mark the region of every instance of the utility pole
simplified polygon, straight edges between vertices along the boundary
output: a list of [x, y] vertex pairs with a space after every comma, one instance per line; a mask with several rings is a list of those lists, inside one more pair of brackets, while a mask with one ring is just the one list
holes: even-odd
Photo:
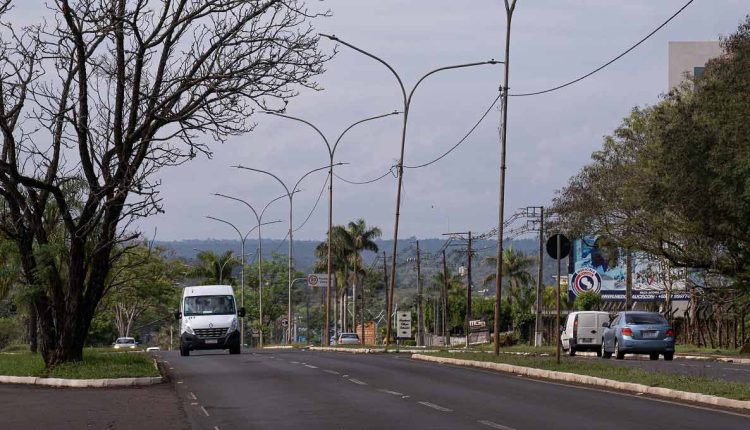
[[443, 277], [444, 279], [442, 295], [443, 319], [442, 323], [443, 327], [444, 342], [446, 347], [450, 347], [450, 334], [448, 328], [448, 315], [447, 311], [448, 293], [448, 282], [449, 284], [447, 269], [445, 249], [444, 248], [442, 252], [443, 272]]
[[417, 346], [424, 346], [424, 326], [423, 303], [423, 294], [421, 278], [421, 266], [420, 255], [419, 240], [416, 241], [417, 254], [416, 258], [417, 272], [417, 338], [416, 340]]
[[470, 230], [468, 233], [467, 262], [467, 293], [466, 304], [467, 308], [466, 313], [466, 320], [465, 324], [466, 328], [466, 350], [470, 349], [469, 348], [470, 339], [470, 330], [471, 310], [472, 300], [471, 302], [472, 284], [472, 234]]
[[542, 323], [542, 304], [543, 282], [544, 233], [544, 206], [540, 207], [539, 222], [539, 261], [537, 285], [536, 310], [535, 335], [535, 347], [541, 347], [543, 338]]
[[[384, 290], [386, 297], [386, 321], [390, 320], [390, 316], [388, 313], [391, 308], [390, 300], [390, 296], [388, 290], [388, 275], [387, 266], [386, 253], [387, 252], [383, 251], [383, 263], [384, 285]], [[390, 339], [385, 339], [385, 345], [389, 344]]]

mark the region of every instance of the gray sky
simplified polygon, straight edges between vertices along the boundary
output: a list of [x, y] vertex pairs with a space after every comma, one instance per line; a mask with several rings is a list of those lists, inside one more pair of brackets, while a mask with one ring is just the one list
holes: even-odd
[[[655, 103], [667, 87], [667, 41], [712, 39], [734, 32], [748, 10], [747, 0], [697, 0], [679, 17], [630, 54], [603, 71], [571, 87], [546, 95], [510, 99], [507, 165], [506, 214], [526, 205], [547, 204], [553, 195], [589, 159], [590, 153], [600, 147], [602, 136], [611, 132], [633, 106]], [[156, 227], [158, 240], [201, 238], [236, 238], [236, 233], [227, 226], [204, 218], [204, 214], [224, 218], [247, 230], [254, 224], [243, 205], [210, 196], [215, 191], [244, 198], [257, 207], [284, 193], [280, 185], [264, 175], [229, 168], [233, 163], [270, 170], [293, 184], [304, 172], [327, 164], [328, 156], [322, 141], [305, 126], [283, 119], [257, 115], [256, 131], [212, 148], [215, 156], [161, 172], [165, 213], [140, 222], [142, 232], [151, 237]], [[334, 16], [313, 23], [320, 32], [327, 32], [384, 58], [398, 71], [409, 87], [424, 73], [438, 66], [503, 58], [505, 14], [502, 0], [369, 0], [309, 1], [311, 8], [330, 8]], [[511, 93], [539, 90], [554, 86], [592, 70], [633, 44], [682, 6], [686, 0], [518, 0], [512, 31], [510, 83]], [[464, 144], [437, 164], [405, 172], [400, 237], [435, 237], [446, 231], [486, 231], [496, 224], [499, 156], [499, 111], [495, 109]], [[458, 141], [470, 129], [494, 99], [502, 79], [502, 66], [487, 66], [438, 74], [421, 85], [414, 98], [408, 129], [405, 164], [415, 164], [433, 159]], [[290, 102], [287, 113], [314, 122], [333, 140], [348, 125], [363, 118], [401, 108], [400, 93], [392, 75], [380, 64], [343, 46], [319, 81], [325, 91], [306, 92]], [[382, 175], [398, 158], [401, 118], [391, 117], [355, 128], [343, 141], [336, 160], [351, 163], [336, 170], [340, 176], [359, 181]], [[396, 179], [390, 176], [371, 185], [351, 185], [334, 181], [334, 223], [344, 223], [360, 216], [383, 229], [385, 239], [392, 237]], [[310, 175], [295, 200], [295, 227], [307, 216], [324, 184], [325, 172]], [[315, 213], [294, 238], [323, 239], [327, 224], [327, 202], [325, 193]], [[288, 204], [280, 199], [266, 218], [287, 220]], [[282, 223], [264, 228], [264, 237], [284, 238], [286, 225]], [[333, 49], [333, 42], [322, 41], [323, 49]]]

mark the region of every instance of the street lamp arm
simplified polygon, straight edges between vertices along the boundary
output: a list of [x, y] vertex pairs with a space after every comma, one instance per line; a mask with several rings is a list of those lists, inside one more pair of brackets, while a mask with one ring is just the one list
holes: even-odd
[[347, 163], [336, 163], [334, 164], [328, 165], [318, 168], [312, 170], [304, 174], [296, 183], [293, 189], [296, 192], [297, 188], [302, 181], [308, 176], [313, 173], [322, 170], [327, 169], [334, 166], [339, 166]]
[[410, 92], [407, 100], [410, 101], [414, 93], [419, 85], [428, 77], [439, 72], [449, 70], [476, 66], [483, 65], [487, 65], [502, 64], [504, 63], [494, 60], [489, 60], [489, 61], [470, 63], [448, 66], [441, 67], [433, 70], [427, 73], [420, 78], [414, 86]]
[[[282, 195], [273, 199], [267, 203], [261, 212], [260, 217], [261, 220], [265, 212], [271, 204], [285, 197], [287, 197], [287, 195]], [[299, 192], [299, 190], [292, 192], [293, 195], [295, 192]]]
[[205, 218], [211, 219], [220, 222], [224, 223], [232, 227], [238, 234], [242, 239], [243, 235], [240, 231], [235, 225], [228, 221], [214, 217], [210, 216], [205, 216]]
[[342, 40], [334, 35], [330, 35], [319, 33], [319, 35], [342, 44], [369, 57], [374, 59], [382, 64], [388, 68], [397, 80], [402, 92], [404, 103], [406, 103], [407, 99], [406, 90], [400, 77], [396, 71], [387, 62], [380, 58], [368, 52], [361, 49]]
[[332, 157], [339, 143], [346, 133], [353, 128], [358, 125], [365, 122], [373, 120], [382, 118], [387, 116], [396, 115], [400, 114], [401, 112], [395, 110], [392, 112], [388, 113], [363, 119], [354, 123], [349, 126], [340, 134], [335, 143], [331, 152]]
[[290, 198], [291, 200], [291, 194], [287, 186], [279, 177], [272, 173], [268, 171], [263, 170], [239, 165], [234, 165], [236, 166], [230, 166], [233, 167], [248, 170], [266, 174], [274, 178], [275, 179], [283, 186], [287, 193], [286, 196]]
[[254, 231], [261, 226], [282, 222], [281, 220], [275, 220], [273, 221], [267, 222], [259, 224], [254, 226], [249, 230], [245, 236], [245, 239]]
[[315, 130], [320, 136], [323, 140], [328, 149], [330, 157], [333, 158], [333, 153], [336, 149], [333, 149], [325, 136], [320, 129], [313, 124], [306, 120], [300, 118], [287, 115], [270, 111], [263, 111], [263, 113], [267, 114], [281, 117], [300, 122], [307, 125]]
[[254, 208], [249, 203], [242, 199], [235, 197], [219, 193], [215, 193], [212, 195], [225, 198], [240, 202], [247, 206], [252, 211], [255, 216], [258, 223], [260, 223], [260, 218], [258, 214]]

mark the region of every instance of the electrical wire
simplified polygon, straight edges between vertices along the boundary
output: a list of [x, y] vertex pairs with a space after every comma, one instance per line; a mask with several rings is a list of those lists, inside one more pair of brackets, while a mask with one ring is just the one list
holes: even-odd
[[515, 94], [507, 94], [512, 97], [519, 97], [539, 95], [555, 91], [574, 84], [583, 80], [602, 70], [626, 55], [651, 37], [675, 18], [692, 3], [694, 2], [694, 0], [690, 0], [685, 4], [665, 21], [643, 38], [626, 50], [606, 63], [590, 72], [573, 80], [555, 87], [540, 91]]
[[452, 147], [444, 153], [435, 159], [431, 161], [422, 164], [411, 166], [404, 165], [404, 168], [409, 169], [413, 169], [425, 167], [435, 163], [445, 157], [453, 151], [465, 141], [475, 130], [492, 110], [493, 108], [501, 98], [502, 94], [501, 94], [496, 97], [492, 103], [480, 118], [468, 132]]
[[308, 221], [309, 220], [316, 209], [318, 205], [325, 190], [325, 188], [328, 183], [328, 176], [326, 176], [326, 179], [314, 205], [304, 222], [295, 229], [294, 228], [293, 232], [296, 232], [302, 228]]
[[370, 180], [360, 181], [356, 181], [348, 180], [342, 177], [335, 173], [334, 174], [336, 177], [344, 182], [355, 185], [361, 185], [373, 183], [378, 181], [386, 177], [387, 176], [392, 173], [393, 167], [392, 168], [382, 175], [376, 178]]

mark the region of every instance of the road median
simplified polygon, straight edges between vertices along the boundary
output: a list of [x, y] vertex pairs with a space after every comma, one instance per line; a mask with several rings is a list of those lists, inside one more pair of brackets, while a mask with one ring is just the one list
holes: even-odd
[[[439, 355], [413, 354], [412, 359], [444, 364], [485, 369], [515, 374], [533, 378], [551, 380], [606, 388], [638, 394], [646, 394], [671, 399], [718, 407], [750, 411], [750, 387], [740, 384], [701, 378], [691, 378], [673, 375], [653, 375], [652, 381], [658, 381], [659, 387], [655, 384], [645, 384], [595, 376], [586, 373], [606, 372], [607, 369], [589, 368], [580, 367], [580, 373], [549, 369], [555, 361], [537, 359], [536, 363], [532, 360], [525, 364], [532, 364], [532, 366], [518, 365], [522, 358], [514, 358], [515, 363], [502, 362], [502, 357], [488, 357], [484, 354], [475, 354], [479, 359], [473, 359], [449, 357]], [[612, 369], [613, 373], [621, 379], [630, 375], [649, 380], [648, 373], [630, 369]], [[665, 385], [685, 386], [689, 385], [694, 387], [695, 391], [682, 390]], [[730, 397], [716, 395], [716, 392], [724, 393]], [[577, 368], [569, 366], [561, 366], [560, 369]]]

